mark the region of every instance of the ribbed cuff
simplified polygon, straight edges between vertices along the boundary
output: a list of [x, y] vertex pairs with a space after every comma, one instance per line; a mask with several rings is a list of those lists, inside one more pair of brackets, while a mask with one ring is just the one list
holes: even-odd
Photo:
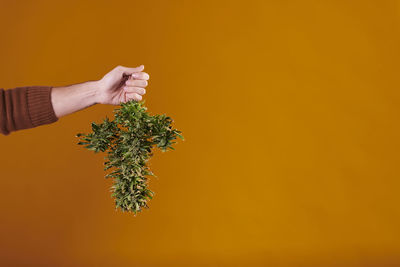
[[55, 114], [52, 104], [51, 99], [51, 95], [52, 87], [48, 86], [34, 86], [27, 89], [27, 101], [28, 111], [32, 125], [34, 127], [46, 124], [49, 124], [57, 121], [58, 119]]

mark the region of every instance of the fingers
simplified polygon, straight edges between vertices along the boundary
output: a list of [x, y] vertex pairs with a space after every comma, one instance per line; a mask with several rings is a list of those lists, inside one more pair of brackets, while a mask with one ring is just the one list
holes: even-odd
[[125, 86], [124, 88], [124, 92], [129, 93], [135, 93], [140, 95], [144, 95], [146, 93], [146, 89], [139, 87], [131, 87]]
[[132, 100], [141, 101], [143, 96], [146, 92], [146, 88], [143, 88], [148, 86], [149, 74], [142, 72], [145, 66], [141, 65], [141, 66], [134, 68], [129, 68], [121, 66], [116, 67], [124, 74], [130, 76], [125, 82], [123, 88], [124, 94], [124, 98], [123, 102], [127, 102]]
[[149, 83], [145, 80], [132, 80], [130, 79], [125, 82], [126, 87], [127, 86], [140, 87], [146, 87], [148, 84]]
[[147, 73], [143, 72], [136, 72], [131, 75], [131, 76], [136, 79], [143, 80], [149, 80], [149, 75]]
[[123, 88], [126, 93], [135, 93], [139, 95], [144, 95], [146, 92], [146, 90], [144, 89], [148, 84], [147, 80], [135, 80], [131, 78], [132, 79], [128, 79], [125, 83], [125, 85]]
[[140, 101], [142, 100], [142, 96], [138, 94], [134, 93], [125, 93], [125, 96], [126, 102], [132, 100]]
[[122, 66], [118, 66], [117, 69], [120, 69], [124, 74], [128, 75], [132, 75], [134, 73], [143, 71], [144, 67], [144, 65], [140, 65], [139, 67], [134, 68], [130, 68]]

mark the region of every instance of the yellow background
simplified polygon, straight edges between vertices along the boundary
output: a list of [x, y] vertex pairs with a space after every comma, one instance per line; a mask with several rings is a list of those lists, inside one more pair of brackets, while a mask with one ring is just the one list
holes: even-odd
[[400, 1], [394, 1], [49, 1], [2, 1], [0, 5], [0, 83], [3, 88], [33, 85], [60, 86], [98, 79], [118, 64], [133, 67], [143, 64], [151, 77], [145, 100], [151, 114], [165, 113], [174, 119], [174, 126], [183, 131], [186, 141], [176, 144], [176, 151], [164, 153], [157, 152], [149, 165], [159, 178], [151, 180], [151, 187], [156, 193], [149, 209], [136, 216], [116, 211], [108, 189], [112, 182], [104, 179], [103, 154], [95, 154], [77, 145], [76, 132], [88, 132], [90, 124], [112, 114], [113, 106], [96, 106], [60, 119], [57, 123], [14, 133], [0, 139], [1, 154], [0, 193], [0, 266], [400, 266], [400, 154], [400, 52]]

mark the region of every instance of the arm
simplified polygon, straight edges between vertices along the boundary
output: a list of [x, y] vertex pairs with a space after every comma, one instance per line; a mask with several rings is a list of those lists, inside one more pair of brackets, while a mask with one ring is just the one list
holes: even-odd
[[130, 68], [118, 66], [104, 76], [101, 80], [88, 82], [62, 87], [37, 86], [29, 87], [21, 87], [8, 90], [0, 89], [0, 132], [6, 136], [13, 131], [31, 128], [55, 122], [61, 117], [91, 106], [95, 104], [108, 104], [117, 105], [129, 101], [133, 99], [139, 101], [146, 92], [144, 88], [148, 85], [149, 74], [142, 72], [145, 67]]
[[146, 92], [144, 88], [148, 83], [149, 75], [143, 72], [143, 66], [136, 68], [129, 68], [118, 66], [108, 73], [99, 81], [90, 81], [64, 87], [57, 87], [53, 88], [51, 96], [53, 108], [55, 113], [58, 118], [75, 112], [99, 103], [117, 105], [133, 99], [140, 101], [145, 93]]

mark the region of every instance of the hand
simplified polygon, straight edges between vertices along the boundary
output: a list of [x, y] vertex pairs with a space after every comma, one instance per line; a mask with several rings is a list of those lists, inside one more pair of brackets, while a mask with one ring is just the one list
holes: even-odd
[[97, 103], [103, 104], [107, 104], [118, 105], [129, 101], [133, 99], [137, 101], [142, 100], [142, 96], [147, 92], [145, 88], [148, 84], [149, 75], [147, 73], [143, 72], [144, 66], [142, 65], [135, 68], [131, 68], [120, 66], [118, 66], [105, 75], [102, 79], [98, 81], [98, 89], [96, 93], [97, 95]]

